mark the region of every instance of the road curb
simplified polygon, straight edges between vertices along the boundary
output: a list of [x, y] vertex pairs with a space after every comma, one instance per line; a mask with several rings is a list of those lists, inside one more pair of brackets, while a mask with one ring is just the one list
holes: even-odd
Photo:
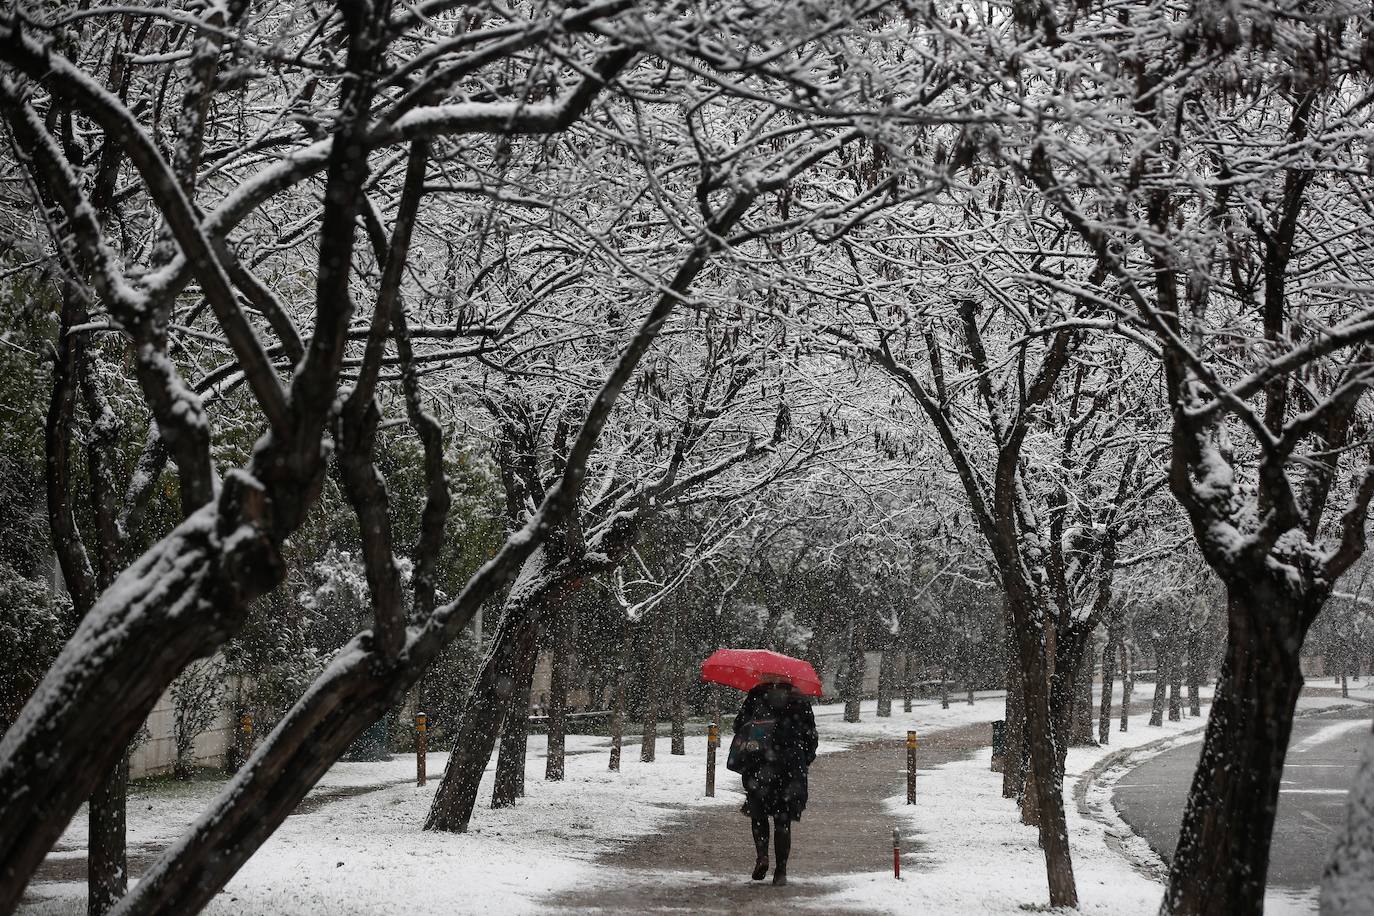
[[[1107, 845], [1124, 858], [1136, 871], [1161, 883], [1166, 879], [1168, 868], [1161, 852], [1131, 828], [1120, 815], [1112, 802], [1112, 792], [1117, 781], [1136, 767], [1169, 750], [1201, 740], [1204, 735], [1207, 719], [1204, 715], [1196, 728], [1166, 736], [1148, 743], [1114, 751], [1095, 763], [1079, 777], [1074, 789], [1075, 802], [1080, 815], [1103, 826]], [[1368, 701], [1355, 701], [1314, 709], [1298, 711], [1293, 718], [1303, 718], [1371, 705]]]

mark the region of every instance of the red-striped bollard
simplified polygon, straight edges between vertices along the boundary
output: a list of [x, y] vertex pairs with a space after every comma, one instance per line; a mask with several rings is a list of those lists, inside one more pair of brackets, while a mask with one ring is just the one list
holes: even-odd
[[901, 861], [900, 838], [900, 832], [899, 828], [894, 827], [892, 832], [893, 838], [893, 861], [894, 879], [901, 880]]

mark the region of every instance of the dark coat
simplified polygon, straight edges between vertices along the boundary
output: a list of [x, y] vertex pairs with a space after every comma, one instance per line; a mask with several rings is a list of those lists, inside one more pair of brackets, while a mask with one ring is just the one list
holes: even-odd
[[818, 736], [810, 702], [793, 689], [784, 685], [761, 684], [749, 692], [734, 722], [734, 731], [737, 735], [746, 724], [761, 713], [770, 713], [776, 720], [769, 754], [763, 760], [756, 760], [741, 774], [748, 801], [749, 813], [755, 818], [784, 816], [797, 821], [808, 802], [808, 768], [816, 755]]

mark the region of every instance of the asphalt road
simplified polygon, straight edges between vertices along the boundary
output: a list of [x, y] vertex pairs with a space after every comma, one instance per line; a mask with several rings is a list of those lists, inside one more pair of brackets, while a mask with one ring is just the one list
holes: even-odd
[[[1344, 819], [1347, 795], [1362, 749], [1370, 731], [1370, 709], [1359, 707], [1295, 720], [1282, 783], [1270, 860], [1269, 884], [1306, 890], [1319, 884], [1323, 867]], [[1156, 756], [1128, 773], [1115, 787], [1113, 801], [1124, 820], [1167, 861], [1175, 850], [1184, 803], [1201, 748], [1200, 740]]]

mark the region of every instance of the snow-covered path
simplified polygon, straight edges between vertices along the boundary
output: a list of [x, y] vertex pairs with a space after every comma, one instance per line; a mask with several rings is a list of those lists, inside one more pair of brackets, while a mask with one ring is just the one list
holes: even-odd
[[[846, 877], [891, 866], [891, 829], [899, 823], [885, 808], [884, 800], [905, 785], [905, 744], [903, 740], [872, 741], [851, 749], [820, 756], [811, 770], [811, 802], [801, 822], [794, 826], [788, 886], [781, 888], [748, 879], [754, 856], [748, 821], [735, 806], [686, 811], [660, 833], [628, 845], [600, 859], [602, 880], [549, 901], [557, 909], [611, 913], [683, 912], [772, 914], [795, 913], [799, 903], [835, 893]], [[928, 731], [920, 743], [918, 768], [935, 766], [968, 756], [987, 744], [989, 731], [984, 723]], [[727, 773], [728, 785], [736, 787], [739, 777]], [[908, 845], [907, 852], [921, 851]]]

